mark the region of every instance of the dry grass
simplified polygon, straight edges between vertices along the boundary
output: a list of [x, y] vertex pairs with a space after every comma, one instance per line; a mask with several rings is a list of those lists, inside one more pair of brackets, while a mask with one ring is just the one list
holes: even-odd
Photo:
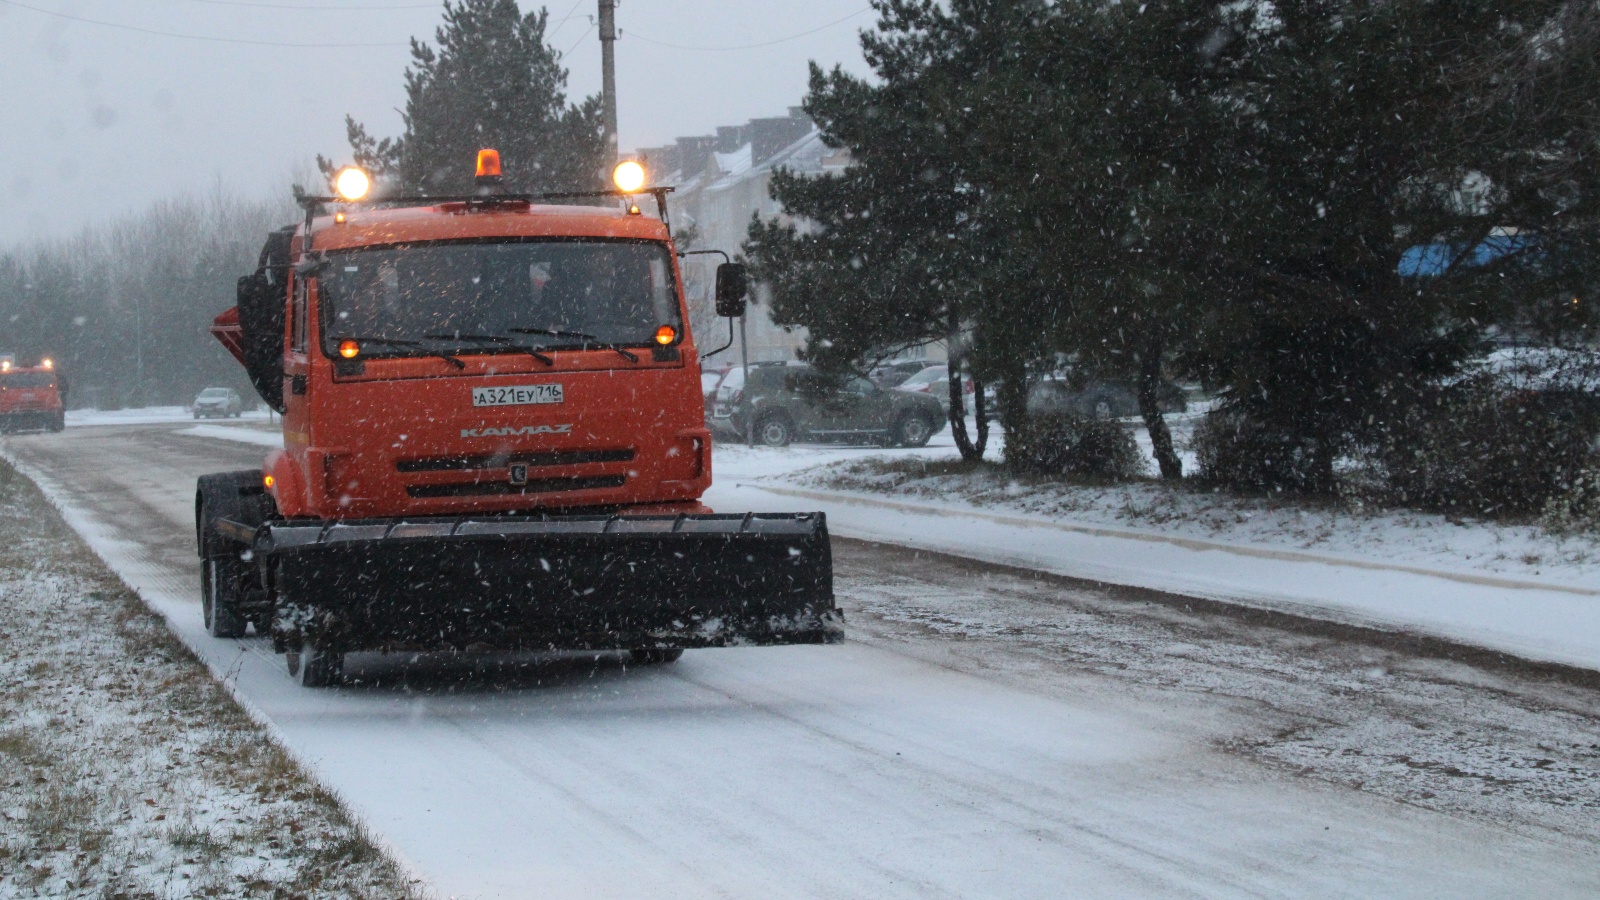
[[31, 484], [0, 461], [0, 897], [145, 898], [193, 897], [328, 898], [408, 898], [424, 894], [361, 827], [231, 700], [200, 662], [90, 553]]

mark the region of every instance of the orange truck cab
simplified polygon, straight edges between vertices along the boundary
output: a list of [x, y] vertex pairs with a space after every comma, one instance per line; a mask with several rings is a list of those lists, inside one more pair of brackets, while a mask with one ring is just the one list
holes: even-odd
[[[496, 194], [364, 204], [309, 197], [305, 223], [270, 234], [255, 273], [240, 279], [237, 306], [218, 317], [212, 331], [242, 363], [263, 400], [282, 413], [283, 443], [258, 470], [204, 476], [197, 488], [196, 517], [207, 625], [219, 637], [270, 631], [292, 674], [310, 686], [337, 682], [349, 652], [405, 650], [627, 650], [643, 662], [671, 661], [688, 646], [833, 642], [843, 635], [833, 596], [827, 530], [822, 514], [713, 513], [698, 501], [711, 483], [711, 437], [704, 425], [698, 352], [689, 330], [678, 259], [666, 219], [666, 189], [653, 189], [662, 217], [643, 216], [630, 193], [596, 193], [611, 206], [551, 205], [550, 198]], [[719, 310], [743, 309], [743, 270], [730, 264], [719, 271]]]
[[64, 428], [64, 402], [65, 386], [50, 358], [42, 359], [38, 365], [30, 367], [17, 366], [10, 358], [0, 359], [0, 430], [12, 431], [27, 430], [47, 430], [60, 433]]

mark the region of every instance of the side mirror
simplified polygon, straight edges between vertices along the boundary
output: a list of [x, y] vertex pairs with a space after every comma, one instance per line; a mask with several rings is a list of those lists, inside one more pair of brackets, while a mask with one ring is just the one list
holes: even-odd
[[745, 265], [736, 263], [725, 263], [718, 266], [716, 274], [716, 311], [718, 316], [731, 318], [744, 315], [746, 308], [746, 296], [748, 292], [748, 278]]

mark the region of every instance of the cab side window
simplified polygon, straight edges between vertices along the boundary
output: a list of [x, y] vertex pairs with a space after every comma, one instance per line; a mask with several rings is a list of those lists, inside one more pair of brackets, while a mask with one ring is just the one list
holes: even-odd
[[291, 350], [298, 353], [303, 353], [307, 351], [308, 279], [297, 278], [293, 300], [291, 320]]

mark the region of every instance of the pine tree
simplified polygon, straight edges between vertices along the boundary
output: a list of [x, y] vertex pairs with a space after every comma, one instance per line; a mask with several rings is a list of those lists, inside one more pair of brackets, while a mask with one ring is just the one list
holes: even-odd
[[[529, 192], [595, 189], [605, 186], [607, 159], [598, 95], [569, 104], [566, 94], [567, 72], [561, 65], [560, 54], [545, 42], [548, 10], [522, 14], [514, 0], [445, 0], [443, 24], [435, 32], [436, 48], [414, 38], [411, 43], [412, 64], [405, 73], [407, 101], [403, 119], [406, 131], [398, 138], [373, 138], [364, 126], [347, 116], [348, 137], [355, 161], [387, 179], [389, 192], [397, 194], [469, 193], [473, 186], [475, 151], [488, 146], [500, 151], [508, 191]], [[330, 174], [336, 164], [319, 156], [319, 166]]]

